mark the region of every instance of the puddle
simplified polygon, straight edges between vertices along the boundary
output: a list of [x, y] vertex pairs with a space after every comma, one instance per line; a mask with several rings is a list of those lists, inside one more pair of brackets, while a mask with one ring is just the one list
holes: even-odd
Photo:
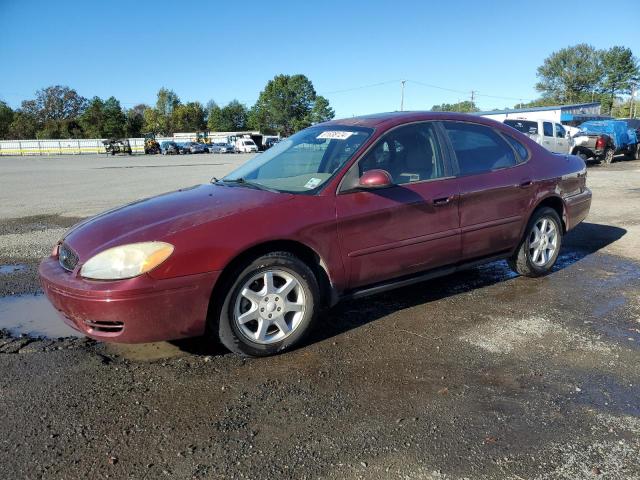
[[576, 402], [601, 412], [606, 412], [618, 415], [631, 415], [636, 418], [640, 416], [640, 404], [637, 402], [640, 397], [640, 385], [626, 383], [622, 383], [616, 378], [607, 376], [588, 379], [585, 383], [578, 383], [581, 390], [576, 396]]
[[[24, 334], [35, 337], [57, 338], [62, 337], [84, 337], [84, 335], [69, 327], [61, 320], [58, 313], [44, 295], [26, 295], [24, 296], [9, 296], [0, 298], [0, 329], [6, 329], [13, 335], [17, 336]], [[152, 361], [189, 355], [176, 345], [166, 342], [156, 342], [158, 343], [135, 344], [120, 344], [108, 343], [104, 344], [105, 353], [118, 356], [131, 361]]]
[[168, 342], [153, 342], [155, 343], [133, 344], [121, 344], [111, 343], [105, 344], [105, 353], [109, 355], [115, 355], [131, 361], [153, 361], [174, 358], [189, 355], [177, 346]]
[[69, 327], [61, 320], [57, 312], [44, 295], [12, 296], [0, 298], [0, 329], [6, 329], [13, 335], [27, 334], [31, 336], [53, 338], [74, 336], [79, 338], [83, 335]]
[[27, 265], [21, 264], [11, 264], [7, 265], [0, 265], [0, 275], [7, 275], [23, 271], [27, 269]]

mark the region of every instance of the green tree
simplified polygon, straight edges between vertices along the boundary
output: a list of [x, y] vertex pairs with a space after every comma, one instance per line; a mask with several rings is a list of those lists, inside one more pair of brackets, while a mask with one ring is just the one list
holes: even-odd
[[104, 102], [103, 115], [104, 113], [101, 138], [120, 138], [124, 136], [125, 132], [126, 115], [123, 111], [119, 101], [115, 97], [111, 96]]
[[87, 104], [87, 100], [70, 87], [55, 85], [36, 91], [36, 99], [23, 101], [20, 109], [31, 118], [35, 119], [38, 129], [37, 138], [82, 138], [82, 131], [77, 119], [83, 112]]
[[458, 112], [467, 113], [476, 112], [480, 111], [474, 103], [470, 101], [461, 101], [463, 102], [453, 103], [454, 104], [445, 103], [437, 105], [432, 106], [431, 111], [438, 112]]
[[174, 109], [180, 104], [180, 100], [176, 93], [163, 87], [159, 91], [157, 95], [156, 107], [159, 132], [165, 135], [171, 135], [176, 131], [172, 123]]
[[224, 131], [221, 129], [222, 121], [222, 110], [215, 101], [212, 100], [207, 103], [207, 127], [209, 131]]
[[587, 44], [580, 44], [573, 46], [567, 47], [551, 54], [537, 70], [538, 82], [535, 88], [541, 92], [543, 97], [550, 99], [555, 103], [560, 103], [588, 101], [593, 92], [597, 90], [602, 78], [601, 54], [593, 47]]
[[224, 128], [228, 131], [239, 131], [247, 129], [248, 108], [235, 99], [222, 108], [222, 119]]
[[210, 107], [207, 124], [210, 131], [220, 132], [229, 131], [242, 131], [247, 129], [249, 111], [245, 105], [234, 99], [225, 106], [221, 108], [214, 102], [210, 102]]
[[160, 116], [156, 108], [148, 107], [143, 112], [143, 127], [144, 131], [156, 134], [166, 134], [161, 129], [161, 123]]
[[0, 139], [8, 139], [9, 130], [14, 118], [14, 112], [5, 101], [0, 101]]
[[39, 126], [36, 118], [32, 114], [19, 110], [14, 113], [12, 122], [9, 127], [8, 138], [13, 139], [35, 139]]
[[23, 102], [23, 109], [28, 113], [32, 114], [42, 123], [49, 121], [67, 120], [76, 119], [85, 109], [87, 102], [85, 98], [79, 95], [76, 91], [65, 86], [55, 85], [37, 91], [35, 100], [31, 101]]
[[325, 122], [333, 119], [335, 115], [335, 111], [331, 108], [328, 100], [325, 97], [317, 95], [313, 106], [310, 113], [309, 120], [310, 124], [315, 124]]
[[41, 139], [62, 139], [71, 138], [76, 139], [85, 138], [82, 127], [76, 119], [63, 119], [59, 120], [48, 120], [43, 125], [39, 125], [39, 128], [36, 134], [36, 138]]
[[144, 118], [144, 111], [149, 108], [147, 105], [139, 104], [130, 109], [126, 112], [125, 131], [126, 138], [140, 138], [143, 136]]
[[104, 102], [99, 97], [95, 96], [89, 101], [85, 110], [79, 118], [79, 122], [87, 138], [103, 138], [104, 108]]
[[297, 131], [310, 125], [310, 114], [317, 96], [311, 81], [305, 75], [278, 75], [268, 82], [251, 111], [249, 117], [250, 126], [266, 133], [279, 133], [288, 136]]
[[620, 46], [615, 46], [601, 53], [601, 63], [603, 71], [603, 76], [601, 84], [601, 91], [607, 94], [605, 110], [610, 112], [613, 108], [615, 99], [618, 94], [626, 94], [630, 93], [632, 85], [638, 81], [639, 74], [638, 61], [634, 56], [630, 49]]
[[201, 103], [197, 102], [189, 102], [189, 103], [177, 105], [173, 110], [172, 115], [172, 124], [175, 132], [196, 132], [203, 131], [206, 127], [205, 116], [205, 110]]

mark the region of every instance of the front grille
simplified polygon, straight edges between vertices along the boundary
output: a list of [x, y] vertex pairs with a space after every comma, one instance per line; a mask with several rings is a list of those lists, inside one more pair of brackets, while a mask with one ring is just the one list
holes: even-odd
[[64, 269], [69, 271], [73, 271], [77, 264], [79, 259], [76, 253], [67, 245], [63, 243], [60, 247], [58, 252], [59, 262]]
[[117, 333], [121, 332], [124, 328], [123, 322], [115, 321], [103, 321], [85, 320], [84, 322], [87, 327], [91, 330], [98, 332], [105, 333]]

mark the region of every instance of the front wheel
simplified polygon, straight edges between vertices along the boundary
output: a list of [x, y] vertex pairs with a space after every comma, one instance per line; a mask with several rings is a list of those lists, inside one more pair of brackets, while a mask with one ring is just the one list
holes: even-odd
[[232, 277], [233, 281], [228, 288], [223, 302], [217, 313], [217, 331], [220, 341], [231, 351], [242, 355], [256, 357], [272, 355], [283, 351], [300, 342], [310, 330], [320, 304], [320, 291], [317, 280], [312, 270], [303, 262], [295, 256], [287, 252], [273, 252], [253, 260]]
[[511, 269], [521, 275], [529, 277], [537, 277], [545, 275], [550, 272], [556, 261], [561, 247], [562, 239], [562, 224], [557, 212], [551, 208], [544, 207], [535, 211], [528, 224], [524, 237], [513, 256], [508, 261]]

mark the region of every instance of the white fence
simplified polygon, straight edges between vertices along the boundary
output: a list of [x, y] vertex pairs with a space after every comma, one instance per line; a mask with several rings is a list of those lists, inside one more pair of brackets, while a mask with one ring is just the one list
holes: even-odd
[[[103, 139], [69, 139], [67, 140], [20, 140], [0, 141], [0, 156], [17, 155], [17, 156], [75, 154], [85, 154], [106, 153], [103, 143]], [[144, 153], [144, 138], [130, 138], [129, 140], [133, 153]]]

